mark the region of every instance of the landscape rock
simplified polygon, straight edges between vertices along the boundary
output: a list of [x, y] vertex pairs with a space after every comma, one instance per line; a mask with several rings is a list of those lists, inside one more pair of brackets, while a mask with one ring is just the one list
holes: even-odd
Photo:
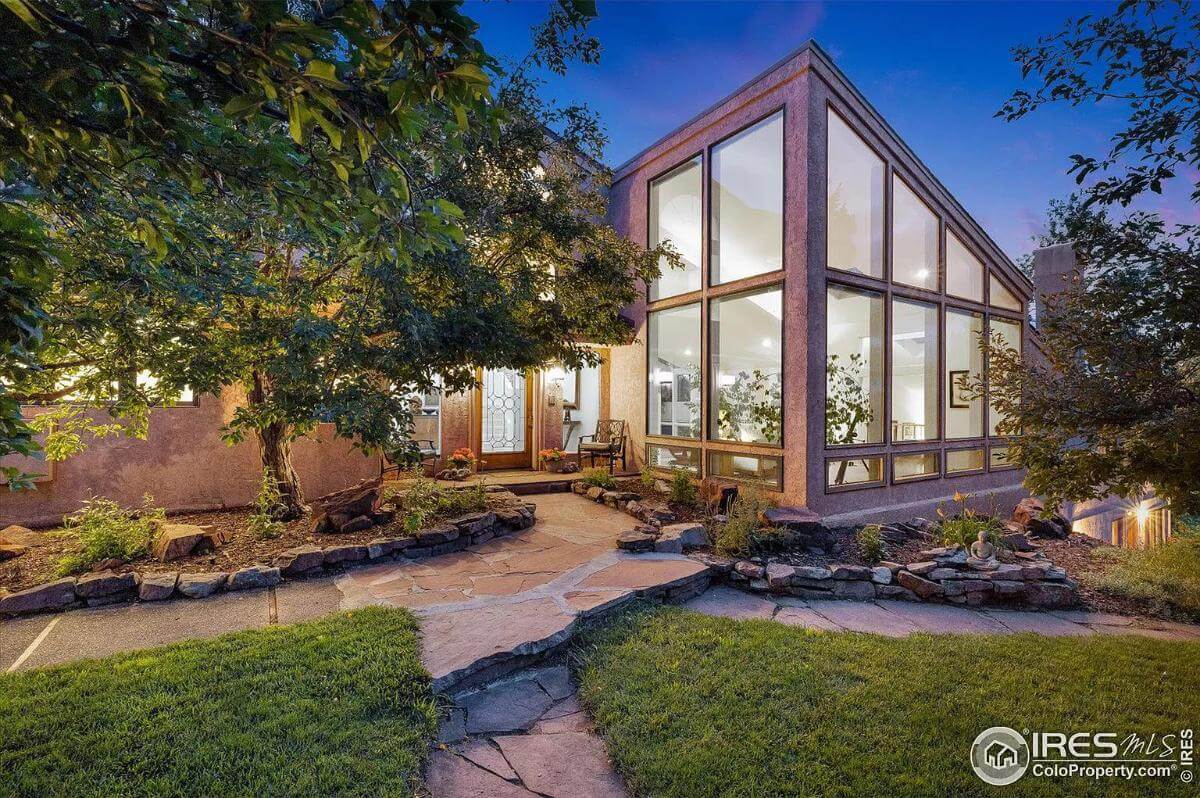
[[734, 571], [748, 579], [762, 579], [765, 575], [765, 568], [762, 566], [747, 560], [740, 560], [734, 566]]
[[1012, 520], [1023, 527], [1027, 527], [1030, 520], [1039, 518], [1044, 511], [1044, 504], [1040, 499], [1031, 496], [1023, 498], [1019, 501], [1014, 509], [1012, 516]]
[[872, 577], [870, 568], [863, 566], [838, 564], [832, 567], [832, 578], [836, 580], [868, 580]]
[[178, 572], [167, 572], [142, 574], [138, 588], [138, 599], [145, 601], [156, 601], [168, 599], [174, 592], [178, 578]]
[[96, 599], [100, 599], [127, 594], [132, 594], [137, 586], [136, 574], [131, 573], [117, 574], [110, 571], [83, 575], [76, 581], [75, 592], [78, 597], [85, 599], [92, 603]]
[[690, 555], [693, 559], [704, 564], [715, 574], [727, 575], [732, 570], [736, 560], [732, 558], [708, 552], [697, 552]]
[[350, 518], [350, 520], [341, 525], [337, 532], [348, 534], [365, 530], [373, 527], [375, 523], [372, 516], [366, 515], [361, 515]]
[[361, 561], [367, 558], [367, 545], [348, 544], [325, 548], [323, 563], [326, 566], [336, 565], [344, 563]]
[[766, 522], [773, 526], [781, 526], [793, 531], [812, 533], [821, 531], [820, 516], [807, 508], [787, 507], [779, 507], [775, 508], [769, 508], [762, 513]]
[[450, 524], [444, 524], [418, 532], [415, 537], [419, 546], [431, 546], [455, 540], [459, 537], [459, 532], [458, 528]]
[[1026, 525], [1029, 537], [1049, 539], [1066, 539], [1070, 533], [1070, 528], [1066, 521], [1056, 516], [1050, 519], [1033, 518]]
[[766, 566], [765, 573], [765, 577], [770, 588], [780, 590], [788, 587], [796, 573], [796, 568], [787, 564], [779, 563], [770, 563]]
[[879, 585], [887, 585], [892, 582], [893, 574], [892, 570], [888, 566], [881, 565], [874, 567], [870, 570], [870, 575], [871, 581]]
[[796, 566], [794, 575], [796, 579], [810, 580], [814, 580], [818, 581], [832, 578], [832, 571], [828, 568], [820, 566]]
[[179, 593], [189, 598], [203, 598], [211, 595], [221, 589], [226, 583], [228, 579], [228, 574], [224, 572], [210, 572], [206, 573], [180, 573], [176, 587]]
[[464, 535], [474, 535], [490, 529], [496, 521], [496, 516], [494, 512], [487, 511], [465, 515], [448, 522], [452, 524]]
[[910, 590], [922, 599], [929, 599], [943, 595], [944, 591], [941, 584], [918, 576], [910, 571], [900, 571], [897, 575], [897, 579], [900, 585]]
[[1001, 541], [1005, 547], [1018, 552], [1028, 552], [1036, 550], [1024, 533], [1010, 533], [1002, 536]]
[[588, 489], [586, 493], [586, 497], [594, 501], [599, 501], [602, 499], [605, 489], [601, 487], [597, 486]]
[[9, 594], [0, 599], [0, 614], [18, 614], [63, 608], [76, 602], [75, 587], [76, 579], [68, 577]]
[[939, 567], [938, 563], [932, 560], [918, 562], [912, 563], [907, 566], [908, 571], [915, 575], [924, 576], [929, 574]]
[[[319, 497], [311, 502], [312, 508], [311, 530], [316, 533], [360, 531], [373, 525], [372, 514], [378, 510], [382, 479], [378, 477], [362, 481], [350, 487]], [[366, 518], [366, 526], [360, 526], [355, 530], [345, 528], [359, 522], [360, 518]]]
[[1025, 584], [1025, 599], [1029, 604], [1044, 608], [1064, 608], [1072, 606], [1078, 602], [1078, 596], [1076, 590], [1067, 584], [1048, 582], [1030, 582]]
[[1022, 581], [1003, 579], [993, 579], [991, 583], [995, 594], [999, 596], [1012, 597], [1017, 597], [1024, 594], [1026, 583]]
[[875, 586], [870, 581], [852, 580], [833, 580], [833, 594], [836, 598], [858, 600], [870, 600], [875, 598]]
[[628, 531], [620, 535], [617, 540], [617, 545], [620, 549], [637, 553], [652, 551], [655, 549], [656, 536], [637, 531]]
[[324, 553], [322, 549], [314, 545], [303, 545], [286, 550], [274, 558], [273, 565], [279, 568], [282, 574], [289, 576], [300, 574], [320, 568], [324, 560]]
[[705, 547], [711, 545], [711, 541], [703, 525], [698, 523], [679, 523], [662, 526], [660, 540], [677, 540], [683, 549]]
[[17, 558], [22, 555], [27, 551], [27, 547], [19, 544], [0, 541], [0, 562], [2, 562]]
[[235, 571], [229, 576], [227, 589], [231, 591], [270, 587], [278, 584], [283, 580], [279, 568], [260, 565], [253, 565]]
[[200, 543], [206, 539], [206, 529], [195, 525], [166, 523], [162, 525], [152, 547], [152, 555], [160, 561], [169, 561], [189, 555]]

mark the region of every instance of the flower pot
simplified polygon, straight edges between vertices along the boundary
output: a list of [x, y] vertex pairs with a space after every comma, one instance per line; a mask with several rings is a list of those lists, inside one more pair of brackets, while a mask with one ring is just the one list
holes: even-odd
[[561, 473], [563, 468], [564, 462], [561, 458], [557, 460], [548, 460], [544, 461], [544, 466], [547, 471], [553, 473]]

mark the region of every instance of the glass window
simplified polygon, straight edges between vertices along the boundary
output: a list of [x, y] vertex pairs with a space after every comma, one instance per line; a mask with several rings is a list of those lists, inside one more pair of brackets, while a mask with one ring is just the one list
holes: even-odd
[[891, 440], [896, 441], [929, 440], [938, 438], [938, 344], [937, 340], [938, 310], [935, 305], [894, 299], [892, 318], [891, 377]]
[[710, 306], [710, 343], [712, 347], [710, 377], [712, 385], [711, 435], [717, 439], [774, 444], [781, 443], [782, 405], [781, 396], [782, 356], [782, 291], [778, 288], [711, 301]]
[[898, 176], [893, 175], [893, 247], [892, 276], [893, 281], [931, 290], [938, 290], [938, 249], [939, 231], [938, 218]]
[[829, 268], [883, 278], [884, 176], [884, 163], [838, 115], [830, 109], [828, 113], [827, 240], [827, 264]]
[[974, 471], [982, 471], [985, 466], [984, 449], [958, 449], [946, 451], [946, 474]]
[[827, 289], [827, 344], [825, 421], [827, 445], [883, 442], [883, 371], [884, 303], [881, 294], [831, 285]]
[[[1019, 322], [992, 317], [990, 322], [992, 332], [1001, 339], [997, 345], [1014, 351], [1019, 355], [1022, 350], [1022, 337], [1021, 326]], [[999, 427], [1006, 418], [1006, 414], [1002, 413], [992, 401], [989, 410], [989, 435], [994, 436], [1001, 434]], [[1014, 431], [1006, 430], [1005, 435]]]
[[783, 116], [780, 112], [714, 147], [712, 151], [711, 180], [711, 216], [712, 244], [710, 253], [712, 285], [782, 269], [783, 210]]
[[765, 486], [772, 490], [782, 490], [782, 457], [750, 455], [717, 451], [709, 451], [708, 456], [708, 474], [711, 477], [728, 479]]
[[1010, 458], [1010, 446], [992, 446], [990, 449], [990, 458], [991, 468], [992, 470], [1016, 467]]
[[947, 294], [983, 303], [983, 284], [984, 266], [970, 251], [952, 231], [947, 230], [947, 250], [946, 254], [947, 272]]
[[834, 488], [883, 483], [883, 458], [879, 456], [872, 457], [839, 459], [827, 460], [827, 488]]
[[653, 312], [648, 315], [648, 402], [647, 433], [655, 435], [696, 438], [700, 435], [701, 401], [701, 365], [700, 356], [701, 316], [700, 305], [696, 303], [677, 308]]
[[650, 286], [650, 296], [652, 300], [676, 295], [701, 289], [702, 217], [702, 177], [701, 158], [697, 157], [651, 183], [649, 193], [649, 245], [653, 247], [664, 241], [669, 241], [684, 259], [684, 269], [672, 269], [662, 264], [662, 275]]
[[1022, 306], [1020, 301], [994, 274], [990, 274], [989, 288], [990, 304], [993, 306], [1014, 311], [1022, 311]]
[[648, 443], [646, 447], [646, 463], [652, 469], [670, 471], [678, 468], [682, 468], [698, 475], [700, 470], [700, 450], [696, 448]]
[[946, 439], [955, 439], [983, 437], [983, 398], [974, 394], [971, 389], [974, 380], [978, 380], [983, 371], [983, 356], [980, 348], [983, 326], [982, 314], [947, 309], [945, 339], [947, 372], [945, 384]]
[[893, 474], [893, 482], [898, 482], [936, 475], [939, 473], [939, 454], [935, 451], [910, 454], [897, 454], [892, 456]]

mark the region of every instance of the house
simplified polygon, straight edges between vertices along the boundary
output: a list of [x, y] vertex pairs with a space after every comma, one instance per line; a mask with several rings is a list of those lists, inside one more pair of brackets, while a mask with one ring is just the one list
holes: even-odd
[[[996, 434], [999, 415], [968, 385], [988, 372], [977, 343], [988, 329], [1019, 348], [1030, 334], [1025, 311], [1034, 287], [816, 44], [810, 42], [618, 167], [613, 175], [609, 221], [620, 233], [651, 246], [668, 239], [682, 255], [687, 268], [669, 271], [647, 288], [646, 300], [624, 311], [636, 333], [631, 344], [598, 349], [600, 365], [575, 372], [552, 366], [526, 375], [512, 370], [480, 370], [480, 388], [465, 394], [413, 397], [421, 408], [415, 437], [429, 439], [443, 455], [464, 445], [479, 453], [488, 468], [534, 468], [538, 449], [559, 445], [572, 452], [600, 418], [626, 421], [630, 468], [686, 469], [697, 476], [761, 487], [789, 506], [804, 507], [831, 522], [928, 514], [959, 490], [1005, 512], [1021, 497], [1021, 474], [1007, 462], [1008, 441]], [[0, 522], [14, 522], [38, 509], [60, 514], [103, 476], [120, 499], [137, 501], [148, 486], [181, 483], [187, 496], [155, 496], [169, 507], [247, 504], [260, 475], [251, 450], [216, 480], [193, 481], [197, 467], [227, 453], [214, 434], [202, 438], [197, 429], [215, 430], [229, 411], [227, 397], [200, 397], [195, 407], [156, 410], [149, 442], [99, 441], [80, 464], [65, 462], [42, 490], [69, 498], [39, 508], [33, 496], [0, 501]], [[336, 444], [319, 460], [348, 483], [380, 465]], [[340, 488], [301, 464], [301, 482]]]

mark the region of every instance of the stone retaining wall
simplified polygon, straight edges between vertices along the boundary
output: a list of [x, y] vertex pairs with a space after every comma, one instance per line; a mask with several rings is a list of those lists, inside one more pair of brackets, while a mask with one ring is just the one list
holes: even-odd
[[881, 598], [942, 602], [972, 606], [988, 604], [1024, 605], [1042, 608], [1064, 608], [1078, 603], [1077, 585], [1062, 568], [1053, 565], [1040, 553], [1014, 552], [1010, 563], [985, 564], [971, 560], [961, 546], [923, 550], [921, 561], [905, 565], [884, 561], [874, 567], [847, 564], [815, 565], [792, 565], [774, 561], [737, 560], [706, 553], [694, 553], [693, 557], [709, 566], [715, 577], [727, 581], [731, 586], [749, 591], [789, 595], [804, 599], [837, 599], [870, 600]]
[[271, 587], [287, 579], [304, 577], [357, 565], [379, 563], [397, 559], [418, 559], [454, 552], [534, 525], [536, 505], [522, 502], [460, 517], [409, 536], [377, 539], [365, 544], [346, 544], [323, 547], [305, 545], [283, 551], [274, 557], [270, 566], [254, 565], [231, 572], [184, 573], [173, 571], [120, 574], [108, 571], [61, 579], [9, 594], [0, 592], [0, 617], [97, 606], [132, 600], [155, 601], [178, 597], [203, 598], [219, 592]]

